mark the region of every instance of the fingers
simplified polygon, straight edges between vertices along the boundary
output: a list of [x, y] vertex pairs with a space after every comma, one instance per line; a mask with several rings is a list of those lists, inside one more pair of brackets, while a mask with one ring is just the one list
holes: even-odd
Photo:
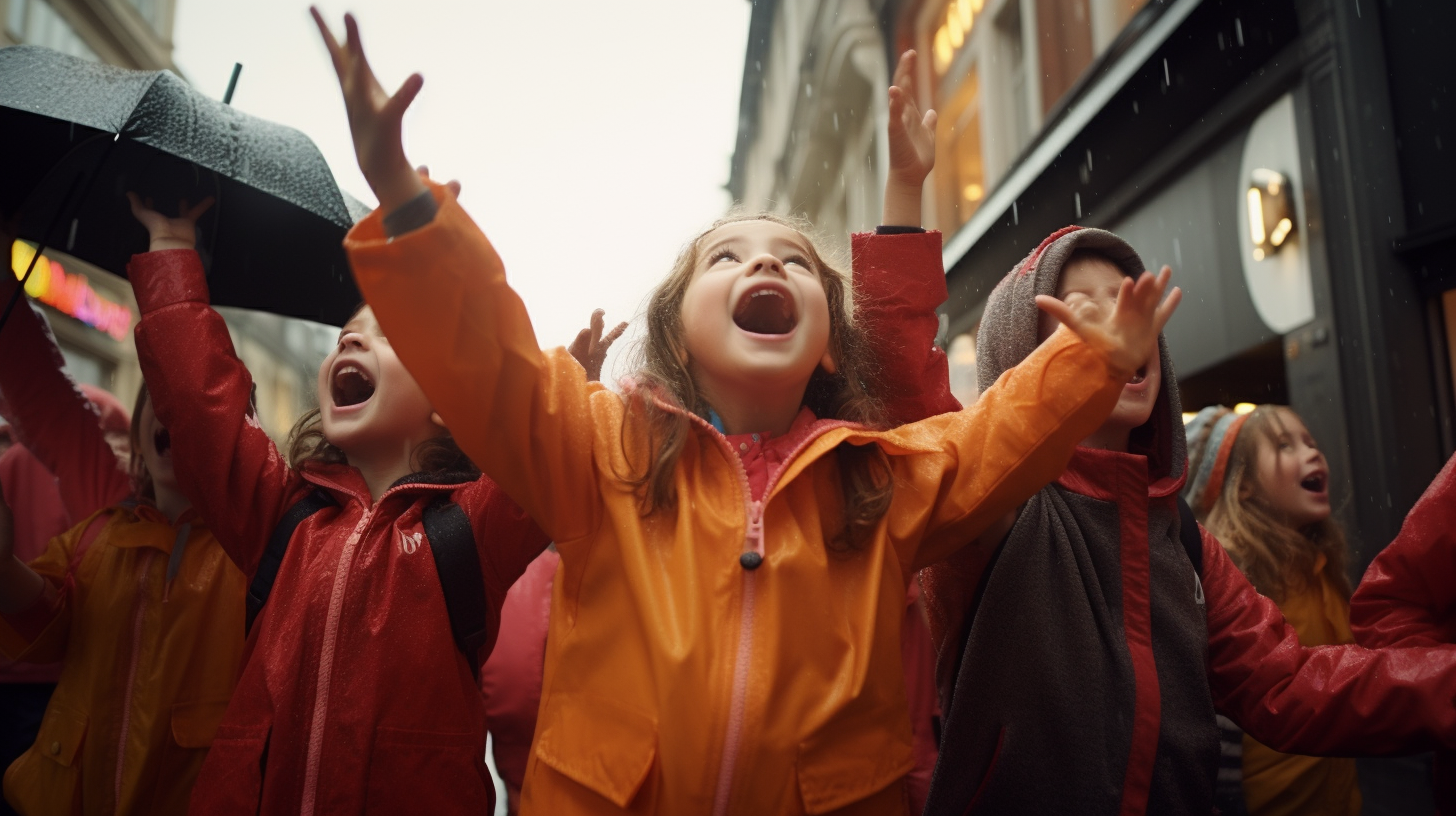
[[600, 340], [604, 326], [604, 310], [600, 309], [595, 309], [592, 313], [589, 322], [590, 332], [594, 342]]
[[141, 221], [144, 215], [148, 210], [142, 203], [138, 196], [133, 191], [128, 191], [126, 195], [128, 199], [133, 216]]
[[938, 113], [933, 109], [926, 111], [921, 124], [929, 131], [934, 132], [938, 119]]
[[1157, 310], [1154, 315], [1154, 328], [1157, 333], [1161, 333], [1182, 300], [1182, 290], [1174, 286]]
[[1074, 312], [1066, 303], [1054, 297], [1046, 295], [1037, 295], [1035, 299], [1036, 304], [1040, 309], [1075, 331], [1080, 325]]
[[454, 197], [458, 198], [461, 192], [461, 183], [457, 180], [451, 180], [446, 183], [445, 187], [449, 190]]
[[323, 18], [317, 7], [310, 6], [309, 11], [317, 26], [328, 50], [335, 69], [341, 80], [345, 72], [342, 51], [341, 47], [330, 28]]
[[196, 205], [190, 208], [186, 208], [186, 203], [184, 199], [183, 203], [183, 207], [179, 209], [185, 219], [194, 222], [208, 209], [215, 203], [215, 197], [209, 196], [201, 201]]
[[603, 354], [614, 342], [620, 338], [629, 325], [624, 320], [611, 330], [601, 341], [601, 347]]
[[392, 97], [391, 96], [381, 111], [381, 116], [387, 120], [396, 120], [401, 119], [405, 111], [414, 100], [421, 89], [424, 81], [421, 74], [416, 73], [408, 77]]
[[917, 55], [914, 50], [908, 50], [901, 55], [897, 64], [892, 81], [892, 85], [908, 91], [913, 90], [914, 72]]
[[587, 355], [591, 338], [589, 329], [584, 328], [580, 330], [574, 340], [569, 344], [568, 349], [569, 353], [580, 361]]

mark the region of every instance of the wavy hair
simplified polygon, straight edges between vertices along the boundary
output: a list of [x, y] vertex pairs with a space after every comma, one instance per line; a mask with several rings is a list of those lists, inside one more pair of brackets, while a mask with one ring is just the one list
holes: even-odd
[[[883, 410], [866, 386], [870, 360], [863, 335], [851, 320], [852, 296], [847, 277], [824, 259], [810, 236], [806, 221], [767, 213], [737, 213], [719, 220], [685, 246], [665, 279], [652, 291], [645, 313], [646, 332], [635, 351], [633, 365], [636, 387], [628, 397], [628, 411], [643, 411], [649, 428], [644, 444], [629, 445], [624, 422], [621, 445], [631, 472], [617, 475], [638, 493], [642, 515], [675, 506], [674, 470], [691, 434], [691, 421], [679, 411], [663, 410], [654, 396], [705, 419], [712, 410], [691, 374], [681, 308], [706, 236], [723, 225], [752, 220], [768, 221], [793, 229], [808, 238], [810, 261], [825, 289], [829, 315], [829, 353], [836, 363], [836, 373], [815, 369], [802, 401], [817, 417], [844, 420], [875, 428], [885, 427]], [[828, 535], [830, 549], [843, 552], [860, 549], [889, 507], [894, 492], [887, 458], [878, 446], [841, 443], [836, 450], [844, 510], [842, 526]]]
[[1279, 412], [1283, 406], [1263, 405], [1251, 412], [1231, 449], [1223, 488], [1208, 515], [1207, 526], [1221, 541], [1237, 565], [1259, 592], [1281, 603], [1290, 595], [1309, 589], [1315, 583], [1315, 567], [1321, 554], [1326, 557], [1322, 573], [1347, 602], [1353, 592], [1346, 570], [1348, 551], [1345, 535], [1332, 516], [1302, 527], [1293, 527], [1279, 510], [1266, 501], [1259, 482], [1257, 460], [1264, 445], [1276, 445], [1285, 427]]

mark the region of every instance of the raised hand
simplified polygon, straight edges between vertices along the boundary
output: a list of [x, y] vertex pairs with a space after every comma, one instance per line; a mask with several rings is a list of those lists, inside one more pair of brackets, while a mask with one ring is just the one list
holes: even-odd
[[589, 327], [581, 330], [568, 348], [569, 352], [585, 369], [589, 381], [599, 381], [606, 354], [610, 347], [623, 333], [629, 324], [623, 321], [603, 337], [604, 311], [598, 308], [591, 315]]
[[901, 56], [888, 92], [889, 102], [888, 144], [889, 148], [889, 163], [883, 224], [898, 226], [919, 226], [921, 221], [921, 189], [935, 162], [935, 133], [937, 114], [933, 109], [922, 112], [916, 97], [915, 80], [917, 53], [911, 49]]
[[1175, 287], [1168, 291], [1171, 269], [1165, 265], [1156, 276], [1146, 271], [1135, 280], [1126, 276], [1121, 283], [1115, 307], [1109, 311], [1090, 299], [1072, 306], [1052, 296], [1040, 295], [1035, 299], [1038, 307], [1069, 327], [1086, 342], [1103, 351], [1114, 376], [1119, 378], [1129, 376], [1150, 359], [1156, 347], [1157, 338], [1181, 300], [1181, 290]]
[[155, 209], [150, 198], [144, 202], [133, 192], [127, 192], [133, 216], [149, 231], [150, 241], [149, 251], [157, 251], [173, 249], [196, 249], [196, 221], [215, 202], [212, 196], [192, 205], [185, 199], [178, 202], [178, 217], [167, 216]]
[[328, 49], [341, 86], [359, 166], [385, 213], [391, 212], [418, 195], [426, 189], [405, 155], [402, 145], [402, 120], [404, 113], [421, 89], [424, 78], [418, 73], [410, 75], [392, 96], [385, 92], [372, 70], [364, 53], [356, 20], [351, 14], [345, 14], [346, 41], [341, 46], [317, 9], [311, 7], [310, 11]]

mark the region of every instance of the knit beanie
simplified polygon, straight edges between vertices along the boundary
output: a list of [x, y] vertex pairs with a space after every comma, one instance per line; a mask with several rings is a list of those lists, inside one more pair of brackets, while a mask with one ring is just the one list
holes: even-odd
[[1211, 406], [1201, 410], [1185, 427], [1185, 434], [1188, 441], [1188, 478], [1181, 493], [1199, 518], [1206, 517], [1222, 493], [1227, 473], [1228, 461], [1234, 444], [1248, 416], [1235, 413], [1225, 406]]

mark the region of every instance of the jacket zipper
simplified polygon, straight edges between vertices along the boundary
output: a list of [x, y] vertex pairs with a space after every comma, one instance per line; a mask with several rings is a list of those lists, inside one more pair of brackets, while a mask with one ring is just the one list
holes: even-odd
[[[742, 736], [747, 694], [749, 665], [752, 652], [754, 609], [757, 567], [743, 569], [744, 593], [737, 653], [735, 659], [729, 716], [714, 801], [713, 816], [726, 816], [728, 809]], [[787, 455], [777, 469], [769, 476], [761, 500], [753, 500], [747, 473], [737, 453], [733, 451], [723, 434], [694, 414], [687, 414], [691, 418], [711, 430], [714, 438], [736, 466], [747, 511], [747, 529], [745, 535], [745, 552], [755, 553], [762, 559], [765, 555], [763, 520], [765, 507], [782, 473], [804, 449], [825, 432], [852, 423], [842, 422], [824, 425], [808, 436]]]
[[347, 539], [338, 560], [328, 608], [324, 637], [317, 671], [315, 700], [307, 750], [305, 772], [300, 812], [301, 816], [312, 816], [315, 809], [324, 730], [329, 700], [332, 667], [340, 620], [342, 603], [353, 558], [363, 534], [378, 507], [382, 506], [384, 495], [377, 502], [368, 508]]
[[134, 605], [130, 661], [124, 695], [122, 699], [122, 719], [118, 743], [115, 777], [115, 808], [121, 810], [122, 789], [133, 693], [139, 664], [139, 652], [147, 598], [149, 568], [157, 551], [148, 547], [140, 568], [137, 589], [137, 599]]

